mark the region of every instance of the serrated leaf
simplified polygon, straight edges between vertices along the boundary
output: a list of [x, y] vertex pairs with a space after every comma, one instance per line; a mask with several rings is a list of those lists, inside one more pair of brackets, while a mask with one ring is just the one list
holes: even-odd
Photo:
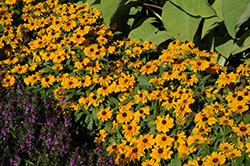
[[236, 38], [236, 25], [237, 21], [244, 10], [248, 1], [249, 0], [242, 0], [238, 1], [234, 0], [222, 0], [222, 8], [223, 16], [226, 27], [228, 31], [228, 32], [232, 38]]
[[190, 15], [189, 15], [184, 11], [180, 9], [169, 1], [167, 1], [163, 7], [162, 14], [162, 18], [164, 26], [170, 35], [176, 39], [183, 40], [181, 41], [188, 40], [192, 42], [193, 42], [194, 36], [198, 28], [199, 24], [201, 20], [201, 17], [194, 17]]
[[200, 16], [204, 18], [211, 17], [215, 15], [216, 14], [214, 10], [203, 0], [171, 0], [174, 4], [178, 6], [182, 9], [189, 14], [193, 16]]

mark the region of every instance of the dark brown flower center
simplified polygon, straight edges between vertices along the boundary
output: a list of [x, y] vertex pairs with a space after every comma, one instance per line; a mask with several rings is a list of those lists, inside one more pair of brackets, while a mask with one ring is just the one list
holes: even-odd
[[168, 122], [166, 120], [162, 120], [162, 124], [166, 125], [165, 124]]
[[241, 127], [240, 128], [241, 131], [246, 131], [247, 129], [247, 128], [243, 126]]
[[159, 148], [158, 152], [159, 154], [163, 153], [163, 149], [161, 148]]
[[212, 161], [215, 163], [218, 162], [218, 158], [214, 158]]
[[104, 111], [103, 110], [102, 115], [106, 115], [106, 111]]
[[162, 141], [166, 141], [167, 138], [164, 136], [162, 137]]
[[148, 142], [148, 139], [144, 138], [146, 139], [143, 139], [143, 142], [146, 143]]

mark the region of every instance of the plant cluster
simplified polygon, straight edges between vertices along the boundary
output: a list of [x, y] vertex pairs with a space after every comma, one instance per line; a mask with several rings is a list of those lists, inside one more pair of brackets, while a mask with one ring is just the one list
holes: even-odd
[[51, 0], [31, 5], [32, 2], [27, 2], [22, 9], [23, 13], [19, 13], [23, 22], [15, 28], [11, 25], [13, 13], [12, 8], [19, 8], [16, 4], [12, 5], [4, 4], [3, 10], [9, 11], [9, 18], [1, 22], [4, 26], [1, 48], [5, 53], [0, 64], [3, 70], [2, 86], [7, 88], [15, 86], [18, 79], [26, 84], [25, 90], [39, 92], [42, 100], [48, 96], [53, 96], [57, 101], [57, 105], [65, 116], [69, 112], [74, 110], [75, 119], [81, 126], [90, 130], [90, 134], [96, 135], [95, 142], [102, 147], [106, 147], [106, 151], [114, 156], [115, 163], [122, 165], [134, 164], [149, 165], [222, 165], [238, 165], [242, 163], [249, 164], [250, 141], [249, 108], [250, 93], [249, 78], [250, 65], [249, 61], [232, 70], [217, 64], [218, 57], [216, 53], [199, 50], [192, 42], [177, 40], [169, 44], [168, 48], [163, 50], [159, 53], [155, 52], [156, 47], [153, 43], [148, 41], [140, 42], [133, 39], [117, 40], [114, 29], [115, 25], [107, 26], [103, 21], [101, 12], [95, 8], [89, 8], [88, 3], [66, 4], [61, 5], [56, 1]]
[[59, 115], [59, 109], [56, 108], [56, 104], [54, 100], [49, 98], [43, 101], [40, 100], [38, 95], [32, 97], [31, 93], [25, 92], [24, 86], [18, 83], [15, 89], [1, 87], [0, 96], [2, 101], [0, 103], [0, 112], [1, 110], [0, 119], [1, 130], [0, 137], [0, 165], [49, 165], [52, 163], [56, 165], [69, 165], [73, 166], [78, 165], [96, 165], [95, 162], [98, 161], [98, 165], [107, 164], [112, 165], [113, 160], [107, 157], [102, 148], [86, 145], [81, 141], [87, 142], [83, 130], [75, 128], [75, 121], [71, 118], [70, 114], [66, 115]]

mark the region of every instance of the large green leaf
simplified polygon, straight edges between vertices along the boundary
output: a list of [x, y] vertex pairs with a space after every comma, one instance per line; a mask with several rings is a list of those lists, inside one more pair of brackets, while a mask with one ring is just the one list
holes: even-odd
[[222, 4], [222, 0], [216, 0], [212, 5], [213, 9], [215, 10], [218, 17], [222, 19], [223, 19]]
[[205, 18], [217, 15], [216, 14], [215, 11], [203, 0], [171, 0], [171, 2], [172, 2], [176, 5], [183, 9], [184, 11], [193, 16], [200, 16], [204, 18]]
[[220, 24], [215, 24], [223, 21], [223, 20], [222, 18], [215, 16], [217, 17], [206, 18], [204, 21], [204, 23], [202, 29], [202, 38], [211, 30], [218, 26]]
[[250, 0], [248, 0], [248, 2], [243, 11], [239, 17], [236, 23], [236, 30], [240, 29], [240, 26], [249, 19], [250, 15]]
[[158, 45], [167, 40], [171, 38], [171, 35], [166, 31], [162, 31], [156, 32], [159, 30], [156, 27], [151, 24], [151, 23], [155, 22], [155, 18], [149, 17], [151, 18], [146, 19], [140, 26], [130, 32], [128, 37], [131, 38], [132, 38], [138, 41], [145, 41], [145, 40], [153, 42], [154, 44]]
[[163, 7], [162, 12], [162, 18], [165, 29], [166, 28], [170, 35], [176, 39], [183, 40], [188, 40], [192, 42], [195, 34], [198, 28], [201, 18], [199, 17], [194, 17], [189, 15], [184, 11], [179, 8], [170, 2], [168, 0]]
[[232, 53], [233, 55], [241, 52], [249, 48], [250, 48], [250, 30], [246, 31], [240, 38], [240, 40], [236, 41], [232, 49]]
[[127, 3], [127, 0], [101, 0], [101, 9], [103, 17], [104, 20], [107, 26], [109, 26], [111, 22], [116, 22], [119, 18], [120, 20], [121, 15], [127, 11], [131, 10], [129, 9], [137, 2], [131, 2]]
[[223, 56], [228, 59], [231, 53], [232, 48], [234, 43], [233, 44], [233, 39], [227, 41], [226, 42], [219, 45], [214, 48]]
[[240, 16], [244, 10], [248, 1], [249, 0], [222, 0], [222, 8], [224, 20], [225, 24], [229, 34], [232, 36], [230, 37], [236, 38], [236, 25], [238, 20]]

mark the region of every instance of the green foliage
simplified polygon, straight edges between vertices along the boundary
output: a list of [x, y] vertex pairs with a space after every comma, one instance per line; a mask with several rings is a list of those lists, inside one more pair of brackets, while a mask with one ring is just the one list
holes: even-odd
[[[249, 56], [250, 40], [250, 32], [248, 28], [250, 25], [249, 14], [250, 0], [192, 0], [173, 0], [157, 1], [147, 0], [143, 1], [139, 0], [128, 0], [104, 1], [104, 0], [100, 2], [99, 8], [102, 12], [105, 21], [108, 26], [111, 22], [118, 23], [117, 30], [121, 31], [123, 36], [141, 41], [148, 40], [157, 45], [176, 39], [187, 40], [193, 42], [202, 49], [205, 49], [209, 51], [217, 51], [221, 56], [216, 60], [222, 65], [232, 64], [237, 65], [233, 61], [235, 56], [239, 57], [238, 62], [240, 58], [246, 58]], [[92, 6], [97, 7], [98, 2]]]

